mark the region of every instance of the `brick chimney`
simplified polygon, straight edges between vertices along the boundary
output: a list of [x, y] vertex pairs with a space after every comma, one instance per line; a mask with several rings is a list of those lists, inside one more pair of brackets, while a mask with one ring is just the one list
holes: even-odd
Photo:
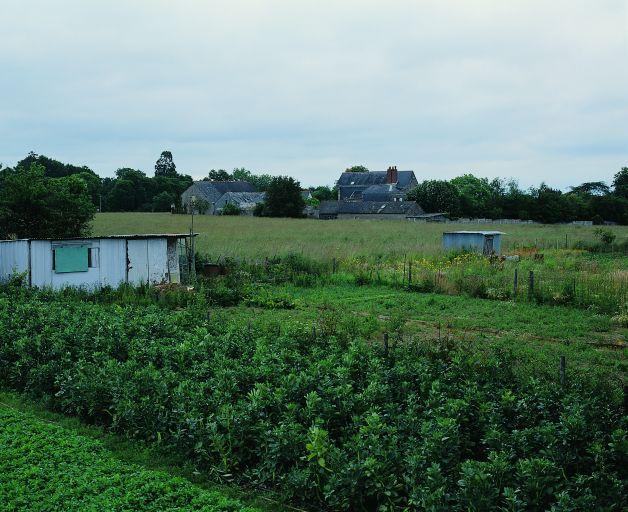
[[387, 169], [386, 183], [389, 184], [396, 184], [398, 181], [398, 173], [397, 168], [396, 166], [392, 166]]

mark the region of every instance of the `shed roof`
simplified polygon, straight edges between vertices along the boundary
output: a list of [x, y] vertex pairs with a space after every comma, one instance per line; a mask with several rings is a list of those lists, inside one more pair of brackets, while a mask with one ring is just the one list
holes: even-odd
[[24, 241], [35, 240], [54, 241], [77, 240], [89, 240], [112, 239], [145, 239], [168, 238], [186, 238], [200, 235], [197, 233], [167, 233], [163, 234], [138, 234], [116, 235], [94, 236], [75, 237], [53, 238], [28, 238], [13, 240], [0, 240], [0, 242], [7, 242]]
[[445, 232], [442, 234], [471, 234], [475, 235], [479, 234], [486, 235], [497, 235], [506, 234], [506, 233], [498, 231], [448, 231], [450, 232]]

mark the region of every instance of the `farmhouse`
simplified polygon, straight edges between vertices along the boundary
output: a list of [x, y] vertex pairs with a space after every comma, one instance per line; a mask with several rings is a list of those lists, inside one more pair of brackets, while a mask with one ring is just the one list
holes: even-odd
[[359, 201], [363, 200], [368, 201], [372, 200], [377, 201], [394, 201], [396, 197], [403, 197], [409, 190], [417, 186], [418, 182], [413, 171], [409, 170], [398, 171], [396, 167], [390, 167], [385, 171], [359, 172], [343, 172], [337, 182], [338, 194], [338, 200], [344, 200]]
[[217, 210], [217, 203], [226, 193], [253, 193], [257, 192], [254, 186], [245, 181], [197, 181], [182, 193], [181, 198], [182, 204], [187, 212], [191, 213], [191, 206], [193, 202], [198, 204], [204, 202], [207, 208], [195, 208], [196, 213], [212, 215], [219, 213]]
[[146, 234], [144, 235], [125, 235], [61, 239], [28, 239], [0, 241], [0, 281], [4, 282], [17, 273], [25, 275], [26, 282], [31, 286], [58, 289], [66, 287], [81, 287], [91, 289], [97, 289], [106, 286], [116, 287], [125, 283], [136, 285], [144, 283], [156, 284], [167, 283], [179, 283], [181, 279], [180, 259], [185, 243], [192, 236], [188, 234]]
[[443, 233], [443, 248], [447, 250], [465, 250], [473, 252], [477, 252], [485, 255], [500, 254], [501, 250], [501, 235], [505, 233], [498, 231], [456, 231], [452, 232], [447, 232]]

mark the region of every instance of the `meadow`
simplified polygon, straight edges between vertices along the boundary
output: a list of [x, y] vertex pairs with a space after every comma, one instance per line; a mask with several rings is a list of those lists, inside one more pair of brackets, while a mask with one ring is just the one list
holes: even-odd
[[[496, 230], [508, 233], [503, 238], [503, 250], [507, 252], [519, 248], [536, 246], [542, 249], [557, 249], [575, 246], [578, 242], [591, 243], [596, 242], [595, 227], [567, 225], [499, 225], [416, 223], [392, 221], [369, 221], [357, 220], [323, 221], [307, 219], [282, 219], [228, 216], [194, 216], [194, 231], [198, 233], [197, 248], [199, 252], [217, 257], [260, 258], [297, 253], [321, 260], [362, 258], [398, 259], [410, 254], [432, 256], [441, 254], [441, 236], [443, 231], [456, 230]], [[191, 216], [162, 213], [129, 213], [97, 213], [93, 226], [94, 235], [170, 232], [188, 233], [191, 228]], [[615, 245], [619, 246], [628, 240], [628, 227], [611, 225], [610, 229], [616, 236]]]

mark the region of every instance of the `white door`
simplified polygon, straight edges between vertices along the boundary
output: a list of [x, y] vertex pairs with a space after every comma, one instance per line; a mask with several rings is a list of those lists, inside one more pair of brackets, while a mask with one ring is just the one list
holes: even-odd
[[127, 240], [128, 272], [128, 283], [134, 285], [139, 285], [143, 283], [148, 283], [149, 279], [148, 239], [142, 239], [138, 240]]

